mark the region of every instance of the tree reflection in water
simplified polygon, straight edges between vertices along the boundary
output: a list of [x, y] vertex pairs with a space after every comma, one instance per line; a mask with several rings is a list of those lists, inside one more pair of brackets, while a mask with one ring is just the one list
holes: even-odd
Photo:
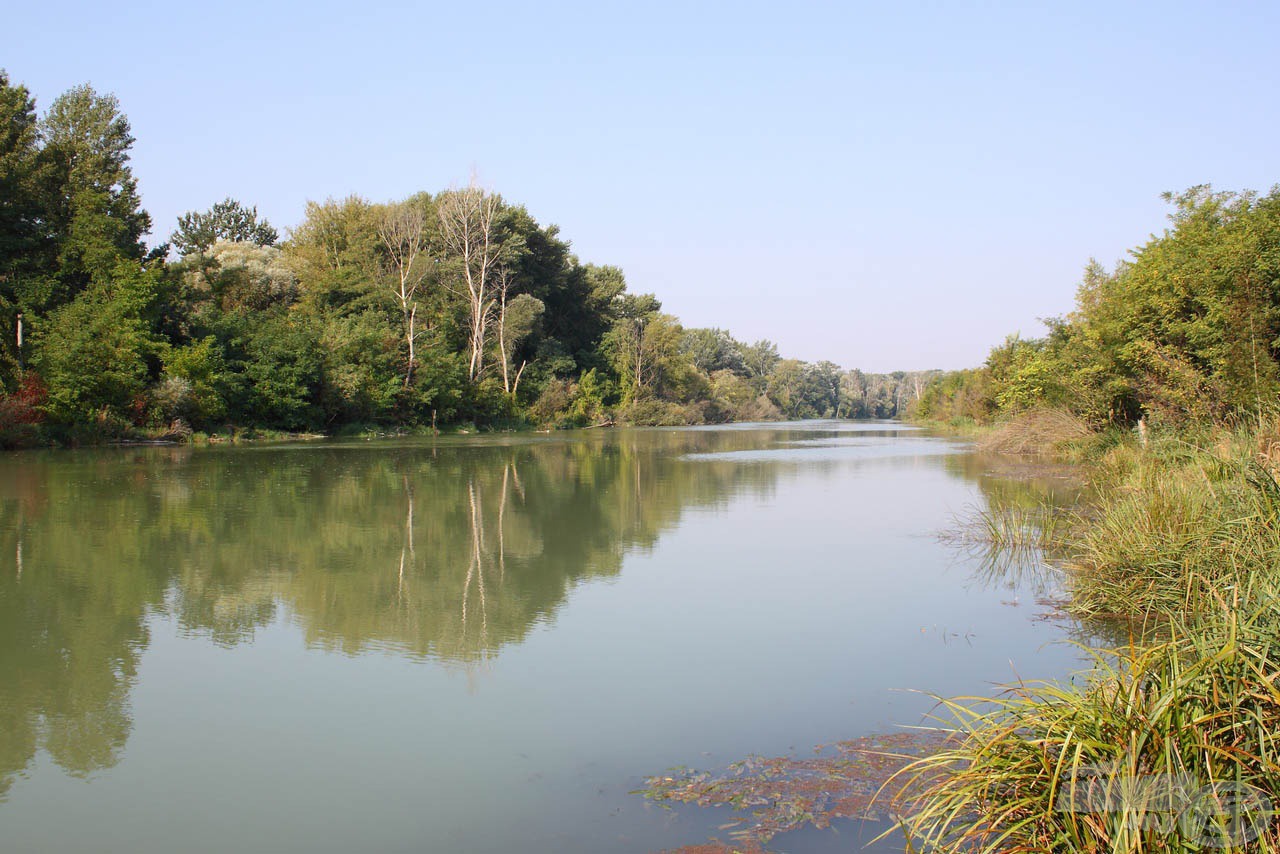
[[[475, 668], [553, 617], [574, 584], [616, 575], [628, 551], [648, 547], [690, 507], [717, 505], [737, 493], [771, 491], [780, 466], [684, 459], [690, 453], [760, 448], [760, 434], [735, 431], [620, 431], [609, 436], [406, 444], [222, 449], [153, 448], [125, 451], [17, 455], [0, 461], [0, 552], [13, 560], [0, 575], [0, 797], [42, 748], [64, 770], [82, 776], [117, 763], [131, 729], [128, 699], [154, 616], [173, 620], [182, 631], [228, 647], [250, 641], [259, 629], [283, 618], [298, 626], [310, 647], [353, 655], [376, 650]], [[771, 430], [770, 441], [788, 441], [788, 430]]]

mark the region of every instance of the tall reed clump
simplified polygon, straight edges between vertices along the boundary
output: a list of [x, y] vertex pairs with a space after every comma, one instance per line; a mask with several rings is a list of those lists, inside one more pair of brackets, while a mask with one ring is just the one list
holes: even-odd
[[1280, 791], [1280, 655], [1275, 596], [1269, 594], [1243, 616], [1234, 607], [1208, 621], [1176, 632], [1172, 640], [1152, 647], [1095, 655], [1092, 669], [1077, 684], [1018, 685], [994, 700], [961, 699], [944, 702], [954, 721], [956, 746], [910, 764], [887, 788], [906, 793], [897, 804], [912, 849], [973, 854], [1015, 851], [1182, 852], [1216, 850], [1280, 851], [1274, 799]]
[[1215, 449], [1171, 440], [1145, 450], [1130, 445], [1114, 449], [1097, 471], [1097, 495], [1072, 526], [1066, 565], [1071, 582], [1072, 610], [1082, 616], [1179, 617], [1212, 608], [1214, 601], [1260, 579], [1267, 580], [1280, 573], [1280, 487], [1268, 466], [1241, 450], [1248, 442], [1221, 440]]
[[1030, 507], [1013, 503], [1001, 503], [989, 499], [987, 507], [959, 520], [955, 528], [940, 535], [942, 540], [957, 545], [980, 546], [985, 549], [1018, 555], [1024, 552], [1037, 552], [1050, 550], [1061, 542], [1064, 517], [1053, 508], [1043, 504]]

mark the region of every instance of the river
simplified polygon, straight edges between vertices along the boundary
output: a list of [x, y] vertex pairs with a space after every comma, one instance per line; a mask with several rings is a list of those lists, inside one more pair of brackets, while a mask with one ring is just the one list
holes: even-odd
[[[1036, 572], [1004, 574], [937, 536], [989, 500], [1059, 500], [1068, 489], [1050, 478], [1006, 478], [962, 444], [893, 423], [807, 422], [686, 429], [639, 429], [199, 448], [159, 447], [13, 453], [0, 457], [0, 850], [7, 852], [650, 852], [707, 839], [723, 815], [686, 808], [666, 812], [632, 793], [647, 776], [672, 766], [722, 767], [749, 754], [808, 754], [813, 745], [918, 724], [937, 695], [987, 693], [995, 682], [1063, 675], [1081, 659], [1062, 620], [1040, 619], [1052, 583]], [[847, 851], [858, 845], [845, 831], [801, 833], [786, 850]]]

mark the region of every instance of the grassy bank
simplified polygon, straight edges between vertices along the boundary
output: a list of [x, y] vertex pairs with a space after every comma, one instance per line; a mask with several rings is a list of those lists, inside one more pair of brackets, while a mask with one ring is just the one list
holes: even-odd
[[927, 780], [922, 796], [904, 807], [904, 824], [918, 848], [968, 852], [1035, 851], [1137, 852], [1141, 851], [1274, 850], [1280, 840], [1269, 804], [1275, 802], [1280, 741], [1280, 705], [1276, 692], [1275, 602], [1241, 614], [1229, 608], [1192, 630], [1180, 629], [1167, 642], [1097, 656], [1092, 670], [1076, 684], [1022, 685], [993, 700], [948, 702], [960, 745], [916, 762], [904, 772], [906, 777]]
[[1015, 546], [1028, 541], [1051, 552], [1066, 572], [1073, 614], [1127, 624], [1130, 646], [1095, 655], [1093, 667], [1069, 684], [1016, 685], [997, 697], [945, 701], [941, 716], [957, 736], [956, 746], [910, 765], [902, 774], [930, 781], [911, 803], [899, 803], [903, 826], [919, 846], [949, 851], [1138, 851], [1275, 850], [1280, 844], [1272, 805], [1280, 806], [1280, 654], [1277, 629], [1280, 595], [1280, 487], [1276, 481], [1280, 420], [1268, 418], [1240, 427], [1087, 433], [1065, 417], [1041, 415], [988, 430], [977, 441], [991, 448], [1055, 454], [1084, 462], [1093, 498], [1076, 508], [1041, 513], [1034, 519], [993, 507], [982, 523], [990, 540]]

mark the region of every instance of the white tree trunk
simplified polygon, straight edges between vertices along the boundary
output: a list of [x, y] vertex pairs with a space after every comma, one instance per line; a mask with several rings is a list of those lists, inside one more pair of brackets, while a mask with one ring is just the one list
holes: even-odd
[[496, 299], [493, 291], [503, 258], [504, 248], [496, 235], [497, 218], [500, 211], [500, 199], [477, 185], [474, 180], [467, 188], [442, 194], [437, 205], [446, 250], [461, 262], [463, 288], [456, 289], [467, 299], [468, 320], [469, 379], [474, 382], [482, 375], [484, 368], [484, 349]]
[[416, 327], [417, 293], [425, 278], [426, 271], [422, 262], [427, 247], [424, 212], [421, 206], [409, 201], [388, 206], [379, 223], [378, 234], [386, 252], [393, 277], [392, 288], [401, 312], [403, 332], [406, 342], [408, 358], [405, 374], [404, 384], [407, 388], [411, 383], [416, 363], [416, 340], [419, 333]]

